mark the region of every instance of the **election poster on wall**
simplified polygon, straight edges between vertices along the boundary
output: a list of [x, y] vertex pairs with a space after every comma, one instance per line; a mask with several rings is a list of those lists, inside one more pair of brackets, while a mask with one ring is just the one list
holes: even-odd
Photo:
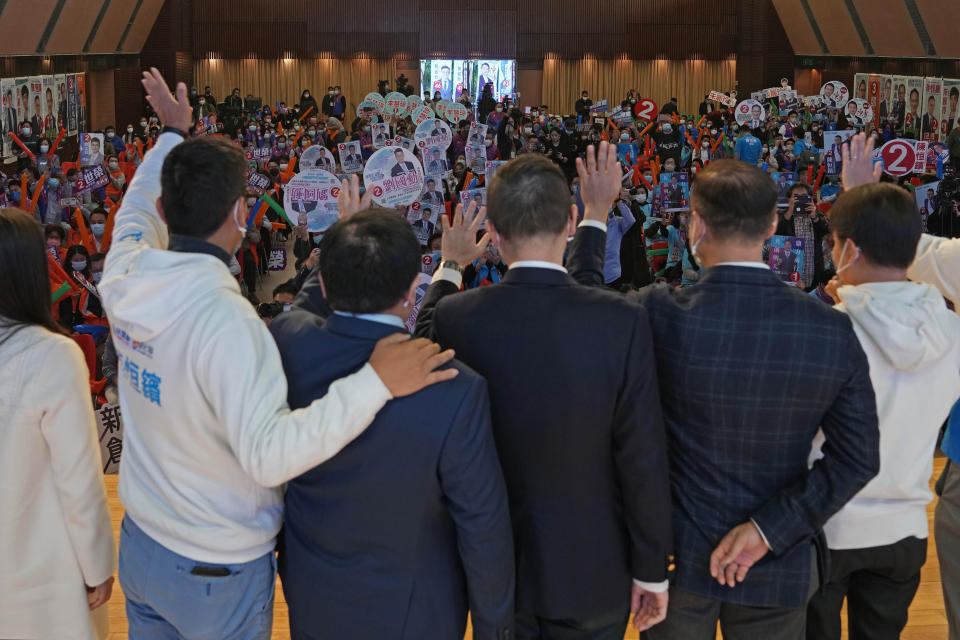
[[337, 200], [340, 189], [340, 183], [336, 176], [326, 171], [316, 170], [296, 174], [287, 184], [284, 194], [284, 208], [291, 221], [296, 221], [297, 226], [306, 226], [307, 232], [318, 233], [325, 231], [339, 219]]
[[874, 114], [878, 113], [882, 88], [883, 76], [876, 74], [870, 74], [868, 77], [868, 96], [865, 102], [871, 107], [873, 115]]
[[67, 130], [68, 118], [67, 114], [68, 104], [66, 86], [66, 76], [62, 74], [54, 77], [54, 91], [56, 107], [56, 126], [58, 131], [61, 129]]
[[42, 88], [44, 127], [43, 126], [44, 135], [51, 139], [55, 139], [58, 131], [57, 126], [57, 114], [58, 104], [55, 95], [55, 78], [52, 76], [41, 76]]
[[907, 137], [914, 138], [920, 138], [921, 110], [921, 103], [924, 90], [924, 79], [920, 77], [906, 77], [906, 87], [905, 89], [907, 97], [905, 105], [905, 111], [903, 128], [898, 132]]
[[67, 101], [68, 103], [67, 110], [68, 126], [67, 124], [68, 135], [76, 135], [78, 130], [77, 127], [77, 74], [67, 74]]
[[87, 122], [86, 105], [87, 105], [85, 83], [85, 73], [76, 73], [77, 97], [77, 113], [78, 131], [86, 130], [87, 126]]
[[942, 89], [941, 125], [940, 128], [940, 140], [945, 141], [951, 130], [956, 126], [958, 113], [958, 101], [960, 101], [960, 79], [944, 79]]
[[367, 190], [371, 191], [375, 203], [386, 208], [407, 207], [415, 201], [423, 190], [424, 178], [422, 166], [414, 154], [410, 151], [398, 146], [377, 150], [369, 159], [363, 172], [364, 184]]
[[17, 130], [18, 122], [16, 107], [16, 98], [14, 95], [14, 79], [10, 78], [0, 79], [0, 95], [2, 95], [2, 121], [0, 121], [0, 147], [2, 147], [0, 155], [5, 158], [10, 157], [12, 153], [12, 143], [8, 134], [12, 132], [18, 134]]
[[516, 61], [511, 59], [450, 60], [430, 60], [420, 59], [421, 93], [430, 95], [431, 99], [437, 98], [456, 101], [465, 93], [475, 105], [478, 101], [485, 87], [490, 86], [492, 97], [497, 101], [502, 101], [505, 97], [516, 95]]
[[853, 98], [864, 100], [868, 99], [868, 74], [864, 73], [858, 73], [854, 75]]
[[28, 117], [30, 123], [33, 131], [36, 135], [43, 135], [44, 124], [42, 99], [43, 87], [43, 80], [41, 76], [29, 76], [29, 88]]
[[942, 101], [943, 79], [927, 77], [924, 82], [923, 114], [921, 118], [920, 140], [927, 141], [935, 141], [939, 139], [939, 124], [942, 107]]

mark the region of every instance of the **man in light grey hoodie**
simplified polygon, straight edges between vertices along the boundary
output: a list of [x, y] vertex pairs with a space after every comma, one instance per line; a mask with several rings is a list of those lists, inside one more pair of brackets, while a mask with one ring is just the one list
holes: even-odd
[[[830, 211], [838, 276], [827, 290], [840, 302], [835, 308], [848, 314], [870, 365], [870, 375], [877, 399], [880, 434], [880, 473], [823, 526], [832, 559], [830, 576], [808, 607], [807, 639], [841, 639], [841, 608], [846, 597], [851, 638], [897, 639], [907, 622], [908, 608], [919, 586], [921, 569], [927, 558], [928, 519], [925, 507], [933, 497], [929, 489], [934, 450], [941, 427], [960, 391], [960, 318], [948, 309], [941, 295], [932, 285], [908, 281], [907, 271], [914, 259], [921, 234], [921, 223], [912, 198], [904, 190], [890, 184], [868, 184], [847, 190]], [[815, 442], [813, 458], [819, 457], [823, 441], [821, 436]]]
[[[147, 98], [166, 127], [134, 176], [117, 215], [101, 288], [117, 354], [118, 392], [126, 424], [118, 493], [126, 509], [120, 537], [119, 579], [125, 595], [130, 638], [232, 638], [238, 640], [268, 640], [271, 634], [276, 566], [274, 546], [282, 520], [282, 484], [335, 455], [365, 429], [389, 400], [457, 375], [453, 370], [432, 371], [452, 357], [426, 342], [381, 339], [364, 368], [330, 386], [325, 396], [294, 412], [287, 405], [287, 385], [276, 344], [250, 304], [242, 296], [228, 266], [246, 233], [245, 161], [239, 148], [210, 136], [185, 141], [193, 114], [182, 82], [173, 96], [156, 68], [143, 78]], [[357, 180], [340, 198], [342, 217], [359, 209]]]

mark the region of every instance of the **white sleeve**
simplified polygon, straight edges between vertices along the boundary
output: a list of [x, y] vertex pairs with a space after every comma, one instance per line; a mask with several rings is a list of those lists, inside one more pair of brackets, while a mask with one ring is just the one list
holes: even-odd
[[85, 583], [92, 587], [104, 583], [116, 570], [114, 541], [101, 468], [101, 459], [95, 418], [90, 404], [89, 373], [79, 347], [58, 339], [41, 360], [51, 365], [35, 381], [44, 388], [43, 396], [48, 401], [41, 419], [40, 429], [49, 449], [51, 467], [67, 532]]
[[105, 266], [104, 279], [110, 278], [112, 267], [118, 264], [118, 259], [134, 250], [144, 247], [166, 249], [168, 242], [168, 234], [166, 225], [160, 217], [156, 207], [156, 202], [161, 192], [160, 176], [164, 159], [171, 149], [184, 140], [176, 133], [167, 132], [159, 136], [153, 148], [146, 154], [142, 163], [134, 175], [115, 217], [111, 246]]
[[276, 344], [261, 320], [254, 316], [230, 320], [207, 344], [198, 357], [199, 384], [219, 421], [226, 426], [228, 440], [241, 466], [258, 483], [266, 487], [278, 486], [298, 476], [335, 455], [368, 427], [378, 412], [393, 397], [369, 363], [357, 372], [333, 383], [326, 394], [305, 408], [291, 411], [287, 403], [287, 383]]
[[930, 284], [938, 288], [942, 295], [950, 300], [960, 309], [960, 239], [950, 239], [923, 234], [919, 242], [914, 262], [907, 271], [908, 277], [912, 280]]

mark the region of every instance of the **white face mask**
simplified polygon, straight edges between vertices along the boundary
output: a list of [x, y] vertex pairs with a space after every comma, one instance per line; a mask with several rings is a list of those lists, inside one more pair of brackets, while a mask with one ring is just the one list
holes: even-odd
[[[242, 217], [243, 211], [240, 205], [240, 201], [238, 200], [234, 208], [233, 215], [237, 230], [244, 236], [246, 235], [247, 229], [246, 225], [243, 219], [237, 217], [238, 211]], [[241, 240], [242, 243], [242, 237]], [[238, 247], [239, 250], [239, 244]]]
[[644, 192], [635, 196], [635, 199], [637, 202], [642, 204], [646, 202], [647, 198], [647, 196]]
[[40, 148], [41, 153], [47, 153], [49, 149], [49, 145], [41, 145]]
[[127, 128], [127, 133], [133, 133], [134, 129], [131, 125], [130, 127]]
[[102, 272], [92, 273], [92, 279], [95, 284], [99, 284], [101, 282], [102, 278]]
[[87, 264], [86, 260], [82, 260], [78, 261], [72, 261], [71, 266], [74, 271], [82, 271], [86, 268]]
[[283, 304], [283, 312], [288, 312], [291, 310], [292, 306], [291, 302], [286, 304]]
[[[699, 259], [697, 254], [697, 250], [700, 244], [705, 236], [705, 231], [699, 238], [691, 244], [690, 252], [695, 258]], [[690, 223], [688, 225], [688, 232], [691, 233], [691, 239], [692, 237], [692, 218]]]
[[92, 232], [94, 236], [99, 237], [103, 236], [105, 229], [105, 223], [92, 223], [90, 227]]
[[859, 248], [855, 246], [855, 255], [853, 259], [848, 263], [844, 265], [842, 264], [846, 253], [847, 243], [845, 242], [839, 259], [836, 263], [838, 267], [836, 273], [838, 275], [843, 272], [849, 268], [859, 259], [860, 253]]

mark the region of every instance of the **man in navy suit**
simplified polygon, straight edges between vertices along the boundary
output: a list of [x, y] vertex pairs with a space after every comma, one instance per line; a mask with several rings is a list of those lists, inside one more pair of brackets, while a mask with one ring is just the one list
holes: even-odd
[[[641, 313], [651, 321], [661, 398], [669, 442], [677, 573], [671, 585], [667, 620], [647, 633], [648, 640], [713, 640], [719, 620], [726, 638], [805, 639], [806, 605], [823, 574], [823, 524], [880, 470], [877, 409], [866, 358], [847, 316], [784, 284], [760, 261], [763, 244], [775, 231], [777, 187], [756, 165], [721, 159], [699, 173], [691, 192], [691, 217], [687, 230], [692, 252], [705, 271], [697, 285], [680, 289], [651, 285], [640, 292]], [[604, 282], [596, 276], [599, 251], [585, 251], [603, 240], [601, 231], [589, 229], [597, 238], [583, 239], [575, 257], [599, 287]], [[808, 457], [818, 428], [822, 429], [830, 451], [808, 469]]]
[[[475, 639], [510, 640], [513, 634], [514, 560], [507, 497], [491, 429], [487, 387], [483, 378], [464, 365], [453, 362], [460, 374], [452, 381], [388, 403], [368, 429], [333, 458], [298, 477], [287, 486], [279, 571], [290, 613], [291, 637], [304, 640], [313, 638], [461, 640], [470, 608]], [[325, 393], [334, 380], [363, 366], [378, 339], [405, 331], [404, 322], [414, 304], [419, 277], [421, 249], [408, 224], [392, 210], [371, 209], [339, 222], [328, 230], [320, 247], [319, 280], [309, 284], [307, 295], [324, 295], [333, 312], [326, 321], [300, 308], [280, 316], [271, 325], [289, 380], [289, 401], [292, 407], [305, 406]]]
[[[612, 292], [579, 286], [561, 266], [568, 236], [576, 229], [577, 207], [571, 205], [565, 175], [546, 157], [530, 153], [499, 167], [488, 189], [488, 231], [510, 268], [500, 284], [458, 293], [462, 268], [484, 252], [490, 238], [475, 239], [484, 216], [474, 216], [476, 205], [459, 210], [452, 229], [444, 231], [441, 267], [424, 297], [416, 333], [434, 336], [489, 381], [494, 433], [509, 493], [517, 562], [517, 638], [589, 638], [593, 640], [622, 640], [630, 611], [637, 612], [633, 624], [644, 629], [660, 621], [666, 612], [668, 574], [672, 570], [669, 477], [648, 320], [632, 305]], [[580, 182], [585, 207], [606, 213], [619, 194], [622, 173], [616, 160], [616, 148], [602, 144], [600, 164], [591, 160], [593, 171]]]

